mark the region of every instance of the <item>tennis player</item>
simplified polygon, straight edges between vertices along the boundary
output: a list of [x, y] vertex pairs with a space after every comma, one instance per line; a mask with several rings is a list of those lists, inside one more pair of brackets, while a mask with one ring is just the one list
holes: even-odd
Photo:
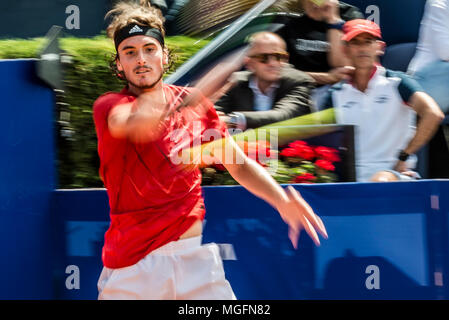
[[[226, 125], [220, 121], [210, 101], [197, 90], [163, 84], [162, 77], [169, 62], [169, 54], [164, 42], [163, 20], [159, 12], [144, 1], [140, 5], [120, 2], [108, 14], [113, 18], [107, 29], [108, 34], [114, 41], [117, 52], [116, 67], [120, 77], [127, 80], [127, 85], [120, 93], [107, 93], [99, 97], [94, 104], [94, 118], [98, 140], [98, 150], [101, 163], [100, 174], [108, 193], [110, 208], [110, 226], [106, 233], [102, 256], [104, 266], [98, 282], [99, 299], [236, 299], [233, 291], [225, 276], [217, 244], [202, 245], [202, 222], [205, 216], [205, 210], [201, 187], [201, 174], [197, 166], [192, 169], [184, 164], [174, 164], [172, 159], [182, 148], [191, 148], [198, 141], [209, 141], [212, 136], [225, 142], [215, 144], [211, 151], [242, 186], [274, 207], [289, 227], [289, 236], [295, 248], [301, 230], [305, 229], [316, 244], [320, 244], [317, 232], [327, 238], [325, 227], [319, 218], [296, 190], [290, 187], [285, 190], [275, 182], [268, 172], [254, 161], [247, 158], [228, 134]], [[233, 154], [232, 161], [226, 161], [224, 154]], [[243, 161], [236, 161], [239, 156]]]

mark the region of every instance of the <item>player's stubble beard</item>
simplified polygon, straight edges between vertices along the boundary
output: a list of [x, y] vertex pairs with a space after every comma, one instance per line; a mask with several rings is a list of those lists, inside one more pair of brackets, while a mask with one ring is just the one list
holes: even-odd
[[124, 75], [125, 80], [128, 82], [128, 86], [132, 85], [132, 86], [140, 91], [151, 89], [153, 89], [161, 80], [163, 76], [164, 72], [161, 72], [157, 80], [156, 80], [152, 83], [148, 85], [139, 85], [128, 79], [128, 78], [125, 73], [123, 73]]

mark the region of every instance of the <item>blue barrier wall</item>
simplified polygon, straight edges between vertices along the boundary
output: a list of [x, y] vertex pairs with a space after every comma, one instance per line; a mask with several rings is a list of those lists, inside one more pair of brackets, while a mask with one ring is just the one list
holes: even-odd
[[[207, 211], [203, 242], [215, 242], [221, 245], [226, 275], [239, 299], [432, 299], [447, 298], [446, 286], [437, 279], [447, 277], [447, 225], [449, 181], [421, 181], [417, 182], [382, 183], [378, 184], [360, 183], [317, 185], [294, 185], [323, 219], [329, 234], [329, 240], [323, 240], [321, 247], [315, 248], [307, 236], [302, 235], [299, 250], [295, 251], [288, 240], [286, 226], [275, 211], [268, 205], [239, 186], [221, 187], [205, 187], [204, 192]], [[108, 226], [108, 210], [107, 197], [104, 190], [61, 191], [54, 192], [54, 203], [65, 241], [64, 256], [59, 267], [58, 298], [67, 299], [96, 299], [96, 282], [101, 271], [101, 249], [104, 233]], [[69, 265], [78, 265], [80, 273], [80, 289], [67, 290], [65, 286], [65, 276], [62, 271]], [[367, 290], [366, 283], [373, 272], [369, 266], [377, 266], [380, 276], [379, 289]]]
[[31, 298], [53, 298], [52, 281], [52, 267], [50, 200], [55, 184], [54, 167], [53, 96], [52, 90], [42, 85], [34, 76], [35, 60], [0, 61], [0, 94], [2, 98], [0, 106], [1, 113], [0, 120], [0, 238], [0, 299]]

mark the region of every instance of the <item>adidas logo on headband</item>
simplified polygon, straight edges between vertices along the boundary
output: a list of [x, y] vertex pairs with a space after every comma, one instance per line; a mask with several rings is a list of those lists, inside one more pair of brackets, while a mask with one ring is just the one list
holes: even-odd
[[129, 31], [129, 35], [130, 34], [138, 32], [143, 32], [143, 30], [137, 25], [136, 25]]
[[142, 35], [149, 36], [155, 39], [160, 43], [163, 48], [164, 46], [164, 38], [160, 30], [156, 28], [153, 28], [149, 26], [144, 26], [132, 23], [126, 26], [119, 30], [115, 35], [114, 39], [116, 50], [120, 43], [124, 40], [130, 37], [138, 35]]

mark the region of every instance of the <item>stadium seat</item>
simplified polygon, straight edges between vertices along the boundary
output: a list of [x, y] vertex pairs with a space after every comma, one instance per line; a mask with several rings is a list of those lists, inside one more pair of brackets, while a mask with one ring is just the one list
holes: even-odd
[[409, 64], [415, 53], [417, 43], [413, 42], [409, 43], [404, 43], [392, 45], [387, 47], [384, 55], [381, 60], [382, 64], [385, 68], [393, 70], [398, 71], [406, 72]]

